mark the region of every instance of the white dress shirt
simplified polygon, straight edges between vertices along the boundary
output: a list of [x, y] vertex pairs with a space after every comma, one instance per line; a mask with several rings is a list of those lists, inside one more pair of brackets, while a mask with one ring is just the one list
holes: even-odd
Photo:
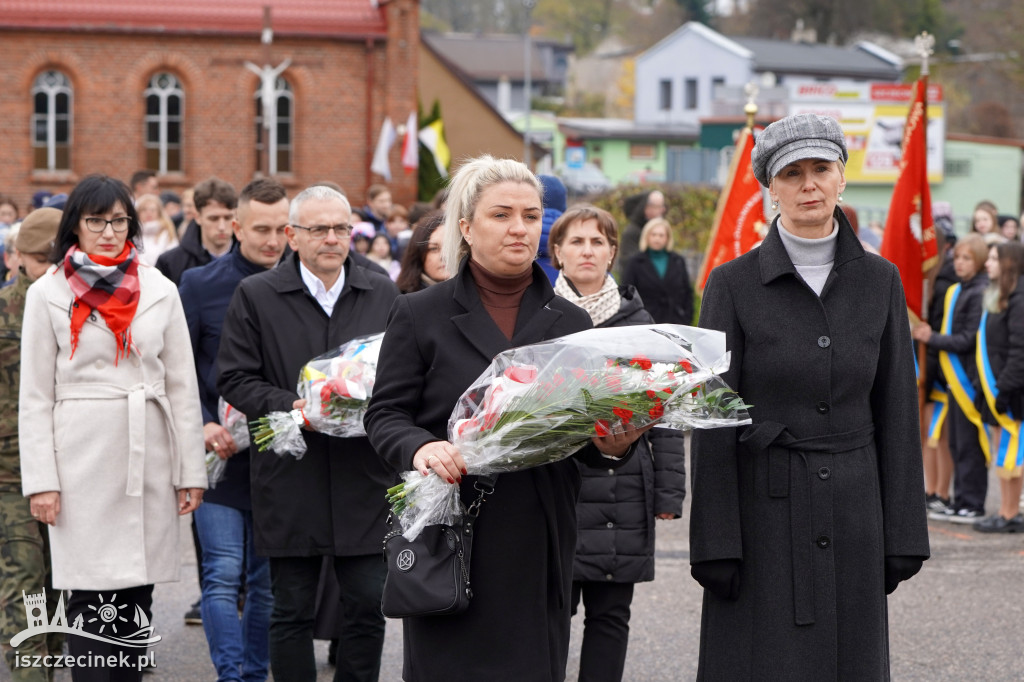
[[329, 318], [344, 286], [345, 278], [344, 266], [342, 267], [337, 280], [331, 288], [327, 289], [322, 281], [307, 268], [300, 260], [299, 264], [301, 277], [308, 291], [313, 295]]

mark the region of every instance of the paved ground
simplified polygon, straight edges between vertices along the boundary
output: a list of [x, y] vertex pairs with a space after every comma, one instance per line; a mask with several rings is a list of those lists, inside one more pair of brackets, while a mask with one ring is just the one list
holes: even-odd
[[[889, 600], [890, 614], [892, 677], [897, 682], [979, 681], [992, 682], [1024, 680], [1021, 631], [1024, 626], [1024, 535], [985, 536], [967, 527], [935, 522], [930, 525], [933, 556], [919, 576], [899, 588]], [[634, 600], [630, 649], [625, 675], [626, 682], [665, 682], [695, 678], [699, 630], [701, 591], [688, 573], [687, 520], [659, 523], [656, 581], [638, 586]], [[201, 626], [185, 626], [181, 617], [197, 594], [194, 559], [190, 546], [183, 559], [182, 583], [156, 586], [154, 610], [155, 631], [164, 638], [155, 651], [157, 672], [146, 676], [148, 682], [215, 680]], [[389, 622], [381, 678], [381, 682], [401, 681], [401, 632], [398, 622]], [[576, 680], [582, 621], [578, 616], [574, 625], [567, 680]], [[334, 669], [327, 665], [326, 642], [317, 642], [318, 680], [332, 680]], [[8, 671], [0, 665], [0, 680], [10, 679]], [[71, 680], [64, 672], [56, 679]], [[993, 477], [992, 490], [999, 490]]]

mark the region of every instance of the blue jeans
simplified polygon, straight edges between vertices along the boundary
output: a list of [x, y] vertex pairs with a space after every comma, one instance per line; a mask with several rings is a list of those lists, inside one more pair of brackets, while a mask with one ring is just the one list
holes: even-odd
[[[255, 555], [253, 540], [252, 512], [213, 503], [204, 503], [193, 513], [203, 550], [203, 572], [201, 610], [203, 626], [219, 681], [263, 682], [268, 678], [269, 658], [268, 639], [272, 601], [268, 558]], [[238, 613], [238, 601], [243, 571], [246, 579], [246, 599], [241, 619]]]

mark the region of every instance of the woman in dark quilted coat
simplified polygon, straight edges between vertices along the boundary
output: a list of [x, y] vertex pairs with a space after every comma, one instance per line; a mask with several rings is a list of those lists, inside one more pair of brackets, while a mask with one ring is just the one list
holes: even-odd
[[[581, 682], [621, 680], [627, 652], [630, 610], [635, 583], [654, 579], [655, 519], [679, 519], [685, 492], [685, 447], [682, 433], [673, 429], [655, 429], [640, 440], [634, 457], [623, 467], [602, 469], [580, 466], [583, 481], [577, 506], [578, 537], [573, 579], [572, 606], [574, 614], [581, 599], [586, 610], [579, 678]], [[614, 262], [617, 245], [617, 228], [609, 212], [584, 204], [570, 209], [553, 225], [550, 236], [554, 266], [560, 270], [554, 291], [589, 312], [596, 328], [654, 323], [633, 286], [618, 287], [609, 272]]]

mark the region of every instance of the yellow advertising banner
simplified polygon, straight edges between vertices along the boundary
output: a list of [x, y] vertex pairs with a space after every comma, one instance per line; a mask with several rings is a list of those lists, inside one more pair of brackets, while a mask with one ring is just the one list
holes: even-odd
[[[898, 177], [904, 127], [910, 107], [911, 85], [892, 83], [861, 83], [839, 86], [823, 83], [793, 86], [789, 114], [812, 113], [831, 116], [839, 121], [845, 133], [849, 156], [846, 172], [847, 182], [893, 184]], [[945, 114], [941, 86], [931, 85], [928, 92], [927, 163], [929, 183], [942, 182], [944, 168]]]

